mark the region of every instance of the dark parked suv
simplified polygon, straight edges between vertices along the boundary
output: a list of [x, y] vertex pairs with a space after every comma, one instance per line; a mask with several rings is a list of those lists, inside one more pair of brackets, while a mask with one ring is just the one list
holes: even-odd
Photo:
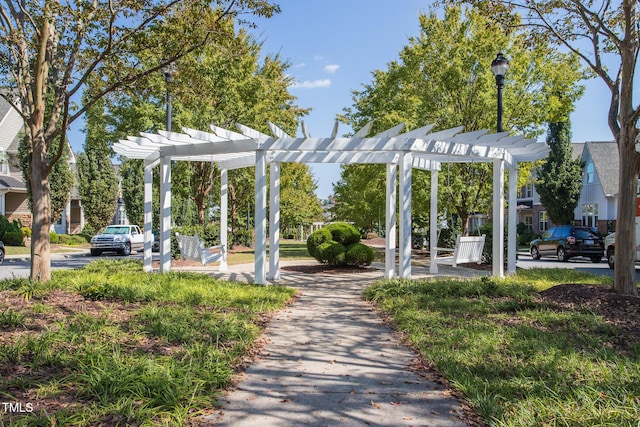
[[566, 261], [572, 257], [581, 256], [590, 258], [593, 263], [599, 263], [602, 259], [604, 255], [604, 238], [593, 228], [582, 226], [563, 225], [551, 228], [544, 233], [540, 238], [533, 240], [530, 244], [530, 250], [532, 258], [537, 260], [544, 256], [557, 256], [558, 260], [562, 261]]

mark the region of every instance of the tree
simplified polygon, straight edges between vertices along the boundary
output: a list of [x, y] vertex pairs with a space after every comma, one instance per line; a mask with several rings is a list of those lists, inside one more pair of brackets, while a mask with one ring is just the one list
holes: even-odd
[[570, 0], [540, 0], [500, 1], [478, 0], [473, 2], [489, 19], [497, 19], [504, 27], [509, 28], [523, 23], [528, 26], [536, 43], [555, 43], [567, 49], [582, 60], [606, 85], [610, 92], [608, 124], [618, 146], [619, 156], [619, 184], [616, 232], [629, 238], [617, 241], [614, 290], [619, 293], [638, 296], [638, 290], [635, 279], [635, 208], [637, 196], [637, 180], [640, 169], [640, 156], [635, 147], [639, 132], [640, 105], [634, 105], [634, 82], [640, 53], [638, 3], [633, 0], [620, 0], [616, 1], [600, 0], [585, 2]]
[[104, 112], [104, 103], [101, 99], [87, 112], [86, 125], [87, 136], [84, 145], [84, 152], [77, 155], [77, 165], [78, 187], [81, 198], [85, 219], [92, 229], [97, 231], [103, 228], [111, 222], [117, 207], [118, 187], [118, 181], [115, 170], [111, 161], [112, 153], [106, 136], [107, 130], [107, 121]]
[[572, 155], [570, 122], [560, 122], [558, 123], [550, 123], [547, 138], [547, 143], [550, 147], [550, 152], [545, 162], [537, 170], [537, 179], [535, 183], [536, 190], [540, 196], [540, 201], [547, 211], [550, 219], [555, 225], [571, 224], [574, 219], [574, 212], [578, 203], [582, 186], [582, 165], [580, 159], [573, 159]]
[[[581, 96], [584, 88], [576, 83], [584, 76], [576, 56], [561, 53], [544, 44], [530, 44], [529, 34], [512, 30], [507, 32], [472, 8], [463, 13], [461, 7], [449, 6], [441, 19], [436, 13], [420, 14], [421, 35], [409, 39], [409, 43], [400, 53], [399, 59], [390, 63], [387, 70], [376, 70], [373, 74], [373, 81], [354, 93], [354, 106], [346, 111], [345, 118], [355, 129], [375, 118], [374, 133], [404, 121], [410, 130], [429, 123], [436, 123], [436, 130], [464, 125], [465, 131], [495, 128], [495, 79], [490, 70], [490, 64], [497, 52], [504, 52], [510, 59], [509, 76], [506, 80], [504, 92], [504, 128], [508, 131], [534, 137], [544, 132], [543, 124], [548, 121], [558, 121], [569, 114], [575, 100]], [[487, 212], [491, 205], [491, 164], [479, 163], [446, 165], [446, 172], [440, 174], [439, 199], [443, 201], [440, 205], [445, 212], [458, 215], [465, 232], [468, 217], [475, 212]], [[430, 195], [426, 194], [421, 199], [428, 200]]]
[[[70, 189], [74, 186], [74, 175], [69, 163], [71, 151], [67, 142], [60, 159], [52, 168], [50, 184], [51, 190], [51, 222], [53, 223], [59, 220], [65, 207], [66, 207], [71, 195]], [[28, 201], [29, 207], [33, 212], [33, 195], [31, 187], [31, 182], [28, 175], [30, 159], [27, 150], [27, 143], [23, 140], [19, 145], [19, 160], [22, 173], [27, 189], [29, 196]], [[54, 144], [56, 151], [58, 146], [57, 141]]]
[[[123, 88], [208, 43], [213, 35], [226, 28], [220, 24], [242, 13], [270, 16], [279, 9], [265, 0], [216, 0], [209, 2], [194, 0], [150, 0], [143, 2], [136, 0], [111, 1], [105, 0], [60, 2], [56, 0], [33, 2], [7, 0], [0, 7], [0, 85], [5, 89], [1, 94], [21, 115], [25, 124], [26, 146], [29, 159], [29, 176], [34, 204], [33, 209], [31, 252], [31, 280], [50, 281], [50, 259], [51, 193], [50, 178], [53, 167], [62, 157], [66, 144], [55, 144], [66, 141], [67, 128], [96, 102], [110, 92]], [[89, 94], [82, 106], [76, 106], [73, 101], [91, 76], [103, 83]], [[166, 60], [151, 64], [138, 60], [147, 57], [162, 57]]]
[[322, 213], [322, 208], [318, 199], [314, 193], [317, 187], [313, 180], [311, 172], [308, 165], [296, 163], [282, 163], [280, 182], [281, 184], [280, 208], [281, 212], [281, 228], [304, 226], [312, 224]]

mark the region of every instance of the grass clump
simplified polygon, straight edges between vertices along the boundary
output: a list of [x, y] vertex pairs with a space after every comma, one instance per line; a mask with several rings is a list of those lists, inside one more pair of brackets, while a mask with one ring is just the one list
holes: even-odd
[[98, 260], [79, 270], [54, 272], [50, 285], [35, 288], [28, 300], [24, 296], [28, 281], [0, 282], [4, 301], [15, 301], [16, 308], [0, 307], [0, 320], [5, 328], [10, 326], [10, 335], [4, 337], [0, 351], [0, 385], [5, 400], [33, 403], [33, 413], [5, 414], [2, 421], [16, 425], [186, 425], [196, 416], [212, 410], [217, 396], [228, 384], [243, 355], [250, 351], [268, 313], [283, 306], [295, 294], [292, 289], [276, 286], [267, 287], [222, 281], [200, 274], [175, 272], [163, 275], [143, 273], [141, 263], [131, 260]]
[[471, 404], [490, 426], [562, 425], [567, 426], [637, 426], [640, 419], [640, 344], [637, 337], [625, 337], [625, 346], [619, 346], [623, 331], [592, 311], [578, 308], [560, 308], [539, 298], [539, 292], [559, 284], [611, 284], [611, 278], [601, 278], [568, 270], [525, 270], [507, 279], [485, 278], [465, 281], [453, 280], [416, 281], [404, 280], [379, 281], [365, 291], [365, 298], [376, 302], [382, 310], [391, 315], [399, 328], [406, 333], [409, 340]]

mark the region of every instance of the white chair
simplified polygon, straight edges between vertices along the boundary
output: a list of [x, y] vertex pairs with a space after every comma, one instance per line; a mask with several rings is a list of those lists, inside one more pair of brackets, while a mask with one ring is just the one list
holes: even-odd
[[204, 267], [207, 263], [220, 261], [226, 263], [226, 249], [224, 245], [218, 245], [205, 248], [203, 242], [199, 239], [197, 235], [192, 236], [180, 235], [179, 233], [175, 233], [179, 248], [183, 259], [190, 259], [200, 261]]
[[[459, 264], [477, 262], [479, 265], [482, 261], [482, 255], [486, 234], [481, 236], [462, 236], [458, 235], [456, 238], [456, 243], [454, 248], [447, 248], [435, 247], [436, 251], [432, 258], [432, 262], [439, 264], [446, 264], [455, 267]], [[437, 252], [446, 252], [450, 255], [439, 256]]]

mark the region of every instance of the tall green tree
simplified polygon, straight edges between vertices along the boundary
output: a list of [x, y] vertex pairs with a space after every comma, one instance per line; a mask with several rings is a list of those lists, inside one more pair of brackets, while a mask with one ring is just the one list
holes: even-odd
[[621, 294], [638, 295], [638, 288], [636, 284], [635, 261], [636, 246], [635, 237], [635, 226], [637, 179], [640, 172], [640, 155], [635, 149], [640, 130], [638, 123], [640, 108], [634, 93], [640, 48], [639, 10], [638, 2], [633, 0], [596, 0], [584, 2], [569, 0], [513, 0], [503, 1], [483, 0], [467, 1], [463, 3], [471, 3], [479, 7], [485, 16], [498, 22], [509, 31], [516, 26], [526, 25], [530, 29], [534, 43], [553, 43], [561, 46], [580, 58], [593, 73], [605, 83], [610, 93], [608, 117], [608, 125], [618, 146], [619, 156], [619, 183], [616, 233], [629, 237], [616, 242], [616, 263], [614, 289]]
[[281, 193], [280, 197], [281, 219], [281, 226], [282, 230], [288, 227], [308, 226], [318, 219], [322, 213], [322, 208], [320, 202], [316, 196], [315, 191], [317, 187], [313, 180], [311, 172], [308, 165], [296, 163], [283, 163], [281, 171]]
[[110, 147], [107, 132], [108, 121], [104, 111], [104, 101], [100, 99], [86, 114], [86, 137], [84, 145], [84, 152], [77, 155], [77, 165], [78, 187], [81, 198], [85, 219], [90, 227], [94, 230], [100, 230], [110, 223], [116, 210], [118, 194], [118, 179], [111, 160], [113, 153]]
[[[26, 148], [30, 160], [28, 174], [32, 191], [33, 209], [30, 276], [32, 280], [50, 281], [51, 178], [54, 165], [60, 161], [66, 146], [66, 133], [71, 123], [78, 119], [96, 102], [110, 92], [126, 87], [144, 76], [157, 72], [164, 66], [211, 42], [212, 36], [222, 29], [219, 24], [242, 13], [269, 16], [279, 11], [278, 7], [265, 0], [217, 0], [211, 1], [189, 0], [152, 0], [141, 2], [137, 0], [97, 0], [90, 2], [78, 0], [8, 1], [0, 3], [0, 75], [0, 85], [4, 90], [0, 93], [21, 115], [25, 124]], [[74, 95], [80, 93], [91, 75], [102, 83], [81, 106], [74, 103]], [[166, 58], [160, 62], [149, 63], [139, 60], [146, 57]]]
[[[528, 32], [506, 31], [474, 9], [463, 11], [462, 7], [451, 6], [446, 8], [442, 17], [434, 12], [419, 15], [421, 31], [419, 36], [410, 38], [407, 46], [400, 51], [399, 59], [391, 62], [385, 70], [374, 70], [373, 81], [354, 93], [354, 105], [346, 111], [344, 118], [356, 129], [375, 118], [374, 134], [404, 121], [410, 130], [431, 123], [437, 124], [435, 130], [464, 126], [465, 131], [495, 128], [496, 88], [490, 65], [497, 52], [503, 52], [510, 60], [510, 66], [504, 89], [504, 130], [534, 137], [544, 132], [544, 122], [557, 121], [567, 116], [584, 90], [577, 82], [585, 76], [575, 55], [561, 53], [544, 44], [532, 44]], [[468, 217], [475, 212], [487, 212], [491, 205], [491, 164], [469, 163], [446, 166], [446, 172], [439, 174], [439, 198], [443, 214], [460, 216], [462, 226], [466, 227]], [[430, 198], [429, 193], [419, 197], [425, 201]], [[370, 200], [381, 200], [381, 195]]]
[[549, 123], [547, 136], [547, 143], [550, 147], [550, 152], [546, 160], [537, 170], [537, 178], [534, 186], [540, 197], [540, 201], [547, 211], [550, 219], [555, 225], [570, 224], [574, 221], [574, 212], [578, 204], [582, 185], [582, 165], [580, 159], [573, 159], [573, 150], [571, 146], [571, 139], [570, 122]]

